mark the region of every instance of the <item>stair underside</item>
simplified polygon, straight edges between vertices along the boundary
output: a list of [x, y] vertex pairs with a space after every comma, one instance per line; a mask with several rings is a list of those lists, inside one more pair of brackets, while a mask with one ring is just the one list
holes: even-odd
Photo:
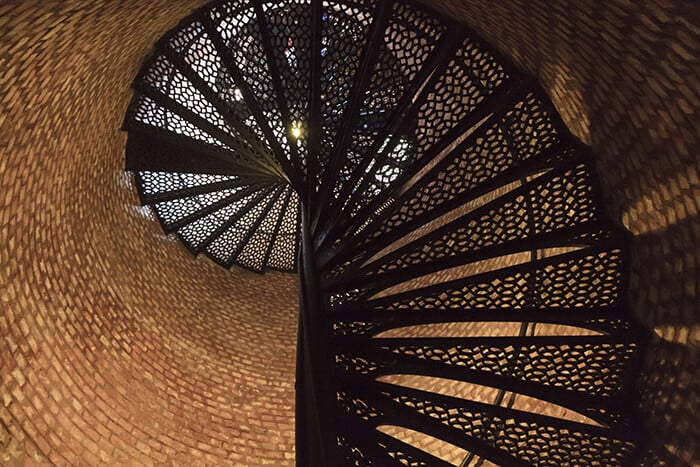
[[236, 265], [259, 273], [269, 269], [301, 272], [302, 297], [297, 414], [297, 465], [596, 465], [617, 465], [654, 461], [635, 411], [636, 380], [646, 334], [631, 320], [626, 301], [630, 235], [606, 213], [591, 151], [570, 135], [545, 92], [469, 30], [411, 2], [364, 0], [321, 1], [315, 0], [249, 1], [212, 2], [183, 21], [161, 39], [134, 82], [135, 95], [125, 117], [127, 170], [133, 171], [142, 204], [152, 206], [165, 232], [176, 235], [195, 254], [203, 254], [226, 268]]

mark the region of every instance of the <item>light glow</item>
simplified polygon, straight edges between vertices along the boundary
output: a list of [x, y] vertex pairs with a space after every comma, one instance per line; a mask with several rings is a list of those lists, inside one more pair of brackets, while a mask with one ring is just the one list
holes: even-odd
[[296, 139], [300, 139], [303, 134], [302, 124], [298, 122], [294, 122], [291, 128], [291, 132], [292, 136]]

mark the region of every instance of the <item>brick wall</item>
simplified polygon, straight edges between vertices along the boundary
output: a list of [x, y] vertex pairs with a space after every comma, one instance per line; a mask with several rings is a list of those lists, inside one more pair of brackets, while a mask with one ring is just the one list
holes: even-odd
[[32, 465], [32, 461], [74, 465], [117, 464], [160, 464], [169, 459], [181, 464], [293, 465], [293, 397], [296, 333], [296, 277], [273, 273], [262, 277], [239, 270], [228, 272], [205, 259], [194, 259], [179, 242], [164, 239], [159, 226], [139, 207], [135, 190], [123, 172], [125, 135], [118, 131], [131, 93], [128, 85], [155, 41], [196, 6], [192, 1], [154, 1], [50, 2], [43, 0], [0, 5], [0, 322], [0, 464]]

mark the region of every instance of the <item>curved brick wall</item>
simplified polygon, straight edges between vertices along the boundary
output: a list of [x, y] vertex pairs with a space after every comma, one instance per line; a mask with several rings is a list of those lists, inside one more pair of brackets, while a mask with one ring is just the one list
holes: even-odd
[[131, 93], [129, 84], [155, 40], [191, 11], [193, 2], [42, 2], [0, 7], [1, 57], [2, 64], [0, 194], [0, 464], [22, 463], [26, 459], [63, 464], [160, 464], [171, 458], [180, 464], [290, 465], [294, 460], [293, 412], [297, 298], [295, 276], [286, 274], [257, 275], [237, 270], [230, 273], [204, 259], [194, 259], [179, 242], [164, 240], [159, 226], [138, 204], [136, 192], [123, 172], [125, 135], [118, 131]]
[[[0, 464], [29, 461], [65, 463], [222, 463], [286, 465], [293, 463], [293, 392], [297, 294], [294, 275], [268, 274], [263, 277], [236, 270], [229, 273], [202, 259], [193, 259], [178, 242], [164, 240], [158, 226], [137, 204], [136, 194], [122, 171], [125, 136], [118, 131], [130, 94], [129, 83], [156, 39], [201, 2], [151, 1], [48, 2], [36, 0], [0, 5], [0, 386]], [[648, 422], [655, 426], [656, 441], [672, 453], [668, 460], [692, 463], [698, 440], [694, 414], [698, 399], [698, 301], [700, 256], [700, 170], [698, 162], [699, 43], [700, 9], [693, 0], [648, 2], [540, 1], [430, 0], [430, 4], [465, 21], [525, 69], [536, 75], [551, 95], [570, 128], [599, 154], [601, 174], [612, 211], [635, 235], [630, 307], [660, 336], [651, 351], [643, 384]]]

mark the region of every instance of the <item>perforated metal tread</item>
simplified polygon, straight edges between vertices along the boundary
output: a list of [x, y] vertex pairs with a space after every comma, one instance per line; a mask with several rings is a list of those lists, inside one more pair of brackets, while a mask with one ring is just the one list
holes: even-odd
[[627, 465], [645, 456], [644, 434], [635, 420], [635, 379], [646, 337], [627, 311], [626, 290], [629, 234], [609, 217], [602, 202], [592, 153], [567, 131], [545, 93], [470, 31], [411, 2], [380, 0], [236, 0], [214, 2], [195, 13], [163, 38], [135, 81], [135, 95], [123, 126], [129, 133], [127, 168], [134, 171], [142, 202], [153, 207], [165, 231], [176, 233], [194, 254], [204, 254], [226, 268], [235, 264], [254, 271], [301, 269], [302, 298], [297, 411], [298, 465], [365, 466], [420, 465]]

